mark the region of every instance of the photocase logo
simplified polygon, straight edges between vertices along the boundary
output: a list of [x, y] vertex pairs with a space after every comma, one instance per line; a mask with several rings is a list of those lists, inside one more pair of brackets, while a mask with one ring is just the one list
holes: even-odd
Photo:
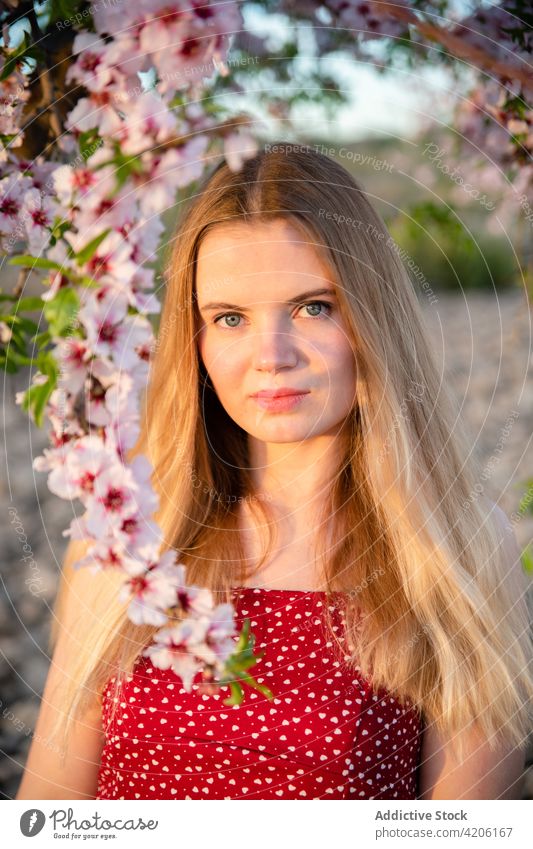
[[23, 813], [20, 819], [20, 828], [23, 835], [29, 837], [35, 836], [37, 834], [42, 830], [46, 820], [45, 814], [41, 810], [35, 809], [30, 809]]

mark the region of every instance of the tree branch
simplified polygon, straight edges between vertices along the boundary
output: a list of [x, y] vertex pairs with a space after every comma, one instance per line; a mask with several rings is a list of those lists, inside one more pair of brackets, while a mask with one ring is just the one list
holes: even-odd
[[533, 70], [524, 59], [522, 68], [519, 64], [509, 64], [490, 55], [481, 48], [469, 43], [463, 38], [442, 27], [419, 18], [408, 8], [379, 0], [369, 0], [379, 16], [386, 11], [387, 16], [411, 25], [422, 35], [431, 41], [437, 42], [447, 49], [454, 57], [472, 62], [476, 67], [492, 73], [503, 79], [512, 80], [516, 79], [529, 88], [533, 88]]

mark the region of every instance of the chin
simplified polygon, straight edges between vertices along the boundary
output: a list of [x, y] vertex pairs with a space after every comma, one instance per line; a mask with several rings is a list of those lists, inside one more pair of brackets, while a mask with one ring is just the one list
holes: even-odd
[[278, 421], [273, 421], [267, 426], [260, 429], [256, 427], [243, 427], [251, 437], [261, 441], [276, 444], [286, 444], [302, 442], [317, 434], [310, 433], [310, 425], [299, 423], [300, 424]]

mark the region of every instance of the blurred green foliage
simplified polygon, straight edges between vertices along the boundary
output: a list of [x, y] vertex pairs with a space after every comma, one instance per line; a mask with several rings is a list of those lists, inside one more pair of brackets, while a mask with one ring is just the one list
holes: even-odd
[[448, 290], [458, 289], [465, 290], [490, 288], [501, 289], [512, 285], [520, 273], [512, 251], [504, 238], [473, 230], [463, 221], [458, 218], [451, 207], [431, 201], [416, 204], [388, 223], [389, 230], [398, 245], [422, 271], [433, 288]]

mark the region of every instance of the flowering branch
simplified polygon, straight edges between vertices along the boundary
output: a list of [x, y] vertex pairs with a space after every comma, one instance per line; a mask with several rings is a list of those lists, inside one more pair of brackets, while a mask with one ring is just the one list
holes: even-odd
[[[221, 76], [231, 87], [233, 78], [228, 65], [229, 42], [243, 37], [244, 22], [238, 2], [186, 2], [182, 0], [142, 0], [95, 4], [91, 16], [81, 14], [82, 3], [71, 3], [72, 19], [60, 20], [63, 4], [50, 1], [44, 39], [33, 3], [19, 4], [32, 26], [17, 47], [10, 48], [10, 26], [16, 22], [14, 10], [2, 15], [4, 41], [0, 74], [0, 245], [26, 280], [27, 272], [41, 272], [47, 288], [40, 298], [20, 298], [22, 284], [10, 295], [0, 294], [0, 361], [9, 372], [28, 365], [37, 367], [31, 386], [16, 398], [40, 426], [45, 416], [51, 425], [50, 446], [34, 462], [35, 469], [48, 472], [48, 487], [61, 498], [79, 499], [85, 511], [63, 534], [92, 543], [85, 558], [76, 565], [121, 570], [124, 578], [120, 593], [132, 623], [159, 627], [146, 653], [157, 668], [172, 668], [189, 689], [199, 673], [207, 692], [229, 685], [231, 704], [242, 701], [244, 684], [272, 697], [248, 672], [262, 655], [254, 655], [248, 619], [237, 638], [232, 605], [215, 605], [210, 590], [187, 586], [185, 568], [174, 551], [160, 552], [161, 528], [151, 519], [160, 502], [150, 483], [152, 468], [146, 457], [125, 460], [139, 436], [139, 396], [147, 384], [149, 356], [155, 342], [149, 317], [159, 312], [152, 261], [163, 234], [162, 213], [173, 203], [176, 192], [202, 177], [208, 156], [221, 153], [235, 171], [257, 148], [246, 113], [223, 120], [204, 96]], [[423, 3], [414, 12], [406, 1], [357, 3], [334, 0], [302, 6], [288, 0], [275, 5], [294, 17], [312, 17], [316, 34], [327, 40], [335, 29], [357, 35], [360, 43], [385, 36], [407, 45], [410, 30], [514, 84], [513, 97], [489, 106], [511, 139], [516, 162], [530, 175], [530, 164], [520, 158], [532, 150], [531, 115], [522, 98], [531, 88], [527, 65], [531, 42], [525, 41], [519, 54], [510, 34], [508, 13], [496, 6], [448, 30], [422, 17]], [[21, 313], [42, 310], [46, 330]], [[43, 118], [40, 108], [45, 107], [45, 133], [26, 132]], [[318, 27], [325, 11], [335, 26]], [[259, 54], [268, 55], [259, 38], [254, 38]], [[497, 54], [492, 46], [495, 32], [501, 36]], [[140, 75], [151, 75], [152, 83], [141, 83]], [[31, 160], [22, 154], [39, 150]], [[284, 109], [274, 98], [274, 110]], [[59, 73], [64, 85], [55, 85]]]

